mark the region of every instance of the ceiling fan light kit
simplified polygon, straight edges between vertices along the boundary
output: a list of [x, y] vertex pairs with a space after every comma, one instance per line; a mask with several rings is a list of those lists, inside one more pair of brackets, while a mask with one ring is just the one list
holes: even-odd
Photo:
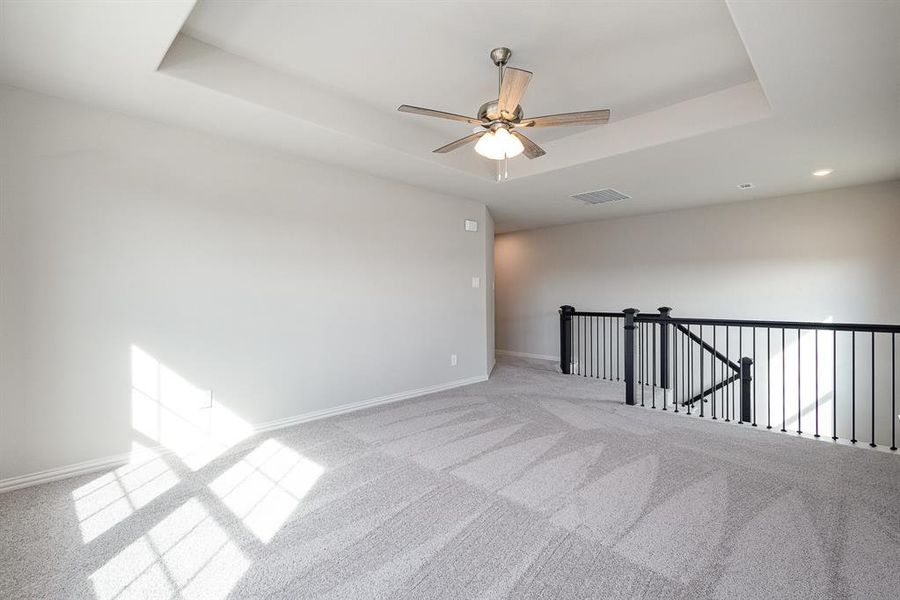
[[482, 134], [475, 146], [475, 151], [482, 156], [495, 160], [500, 160], [517, 156], [524, 151], [524, 147], [521, 141], [510, 133], [508, 129], [500, 127], [495, 131]]
[[569, 125], [599, 125], [608, 123], [610, 114], [609, 109], [550, 115], [531, 118], [525, 118], [520, 102], [533, 74], [525, 70], [506, 66], [512, 54], [510, 49], [501, 46], [490, 51], [491, 60], [498, 68], [499, 82], [498, 99], [482, 103], [475, 118], [436, 110], [401, 104], [398, 111], [457, 121], [480, 126], [481, 130], [436, 149], [434, 153], [447, 153], [476, 141], [475, 151], [483, 157], [497, 161], [497, 181], [508, 177], [508, 169], [504, 168], [501, 175], [501, 161], [508, 165], [508, 159], [523, 154], [530, 159], [540, 158], [546, 152], [519, 130], [523, 128]]

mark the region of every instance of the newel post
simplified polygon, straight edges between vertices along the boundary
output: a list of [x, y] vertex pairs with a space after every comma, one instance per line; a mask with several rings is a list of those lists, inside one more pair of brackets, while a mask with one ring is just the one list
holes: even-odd
[[571, 357], [572, 343], [572, 316], [575, 311], [574, 307], [568, 305], [564, 305], [559, 308], [560, 322], [560, 369], [563, 374], [571, 374], [572, 356]]
[[670, 318], [672, 307], [659, 307], [660, 325], [659, 339], [660, 347], [659, 359], [660, 359], [659, 371], [660, 379], [660, 387], [665, 390], [669, 388], [669, 346], [668, 342], [669, 338], [669, 323], [665, 322]]
[[741, 394], [741, 407], [740, 422], [752, 422], [751, 409], [751, 394], [752, 372], [753, 359], [743, 356], [740, 360]]
[[634, 308], [623, 309], [624, 319], [624, 375], [626, 391], [626, 397], [625, 404], [630, 405], [635, 405], [635, 347], [634, 332], [636, 327], [635, 322], [635, 316], [639, 311]]

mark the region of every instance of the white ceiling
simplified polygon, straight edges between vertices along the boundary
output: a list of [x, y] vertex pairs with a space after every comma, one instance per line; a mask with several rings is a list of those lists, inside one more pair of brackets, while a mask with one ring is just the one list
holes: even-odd
[[[616, 119], [623, 119], [757, 79], [724, 3], [633, 2], [629, 3], [577, 2], [495, 3], [325, 2], [213, 2], [206, 0], [199, 2], [182, 30], [186, 35], [253, 62], [291, 74], [300, 81], [392, 114], [402, 102], [474, 116], [481, 103], [497, 97], [498, 74], [488, 55], [491, 48], [505, 44], [514, 49], [512, 64], [536, 73], [523, 105], [531, 116], [614, 106]], [[436, 128], [448, 135], [428, 135], [435, 147], [467, 133], [465, 125], [416, 118], [415, 123]], [[556, 128], [532, 131], [536, 140], [556, 139], [581, 128]]]
[[[732, 2], [224, 2], [176, 0], [165, 2], [115, 3], [74, 1], [3, 2], [0, 26], [0, 81], [354, 168], [488, 204], [501, 231], [809, 191], [900, 177], [900, 3]], [[469, 133], [469, 126], [395, 112], [401, 102], [468, 114], [496, 94], [496, 72], [486, 53], [499, 44], [513, 48], [512, 64], [536, 73], [522, 104], [528, 115], [611, 107], [614, 115], [609, 126], [530, 131], [549, 154], [532, 162], [522, 157], [510, 161], [511, 180], [498, 185], [491, 180], [492, 164], [467, 148], [439, 156], [429, 150]], [[612, 186], [634, 197], [613, 205], [585, 206], [567, 198], [571, 194]], [[836, 169], [832, 177], [814, 179], [809, 172], [822, 166]], [[757, 184], [750, 192], [735, 188], [745, 180]]]

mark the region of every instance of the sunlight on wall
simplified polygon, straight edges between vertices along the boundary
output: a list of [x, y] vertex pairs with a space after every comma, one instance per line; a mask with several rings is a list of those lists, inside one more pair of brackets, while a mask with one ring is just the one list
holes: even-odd
[[186, 502], [138, 539], [123, 550], [90, 576], [98, 600], [130, 598], [164, 598], [179, 597], [217, 600], [225, 598], [248, 568], [250, 563], [221, 527], [208, 513], [197, 499], [193, 498]]
[[132, 425], [135, 430], [172, 451], [191, 469], [195, 471], [207, 464], [227, 449], [252, 433], [252, 427], [223, 406], [212, 399], [210, 391], [198, 388], [137, 346], [132, 346]]
[[179, 479], [162, 458], [155, 453], [135, 443], [132, 449], [131, 459], [128, 464], [105, 474], [75, 490], [72, 494], [82, 537], [85, 543], [89, 542], [129, 516], [136, 510], [146, 505], [178, 483]]
[[268, 544], [300, 501], [313, 486], [324, 471], [323, 467], [273, 439], [268, 439], [236, 464], [213, 481], [210, 487], [233, 513], [240, 518], [246, 527], [264, 543]]
[[[268, 439], [244, 456], [213, 480], [209, 487], [221, 500], [223, 505], [204, 504], [202, 495], [191, 497], [161, 520], [140, 510], [179, 485], [180, 479], [169, 465], [174, 460], [195, 472], [253, 432], [250, 426], [213, 400], [208, 390], [201, 390], [139, 348], [131, 346], [133, 428], [150, 443], [157, 443], [173, 454], [134, 443], [129, 464], [100, 476], [72, 493], [84, 543], [89, 543], [128, 519], [131, 533], [122, 541], [129, 544], [90, 576], [97, 600], [133, 598], [201, 598], [219, 600], [228, 597], [251, 563], [223, 526], [244, 528], [265, 544], [270, 542], [325, 470], [275, 439]], [[140, 525], [144, 518], [154, 525], [149, 530]], [[233, 520], [225, 511], [227, 507], [239, 520]]]
[[[814, 432], [816, 423], [815, 408], [817, 398], [819, 409], [819, 435], [831, 437], [833, 430], [833, 421], [831, 417], [833, 394], [833, 371], [835, 360], [833, 349], [833, 331], [802, 330], [798, 338], [796, 330], [787, 330], [784, 349], [773, 353], [768, 364], [772, 395], [772, 425], [783, 422], [789, 431], [800, 429], [808, 434]], [[817, 389], [816, 359], [817, 343], [818, 347], [818, 385]], [[777, 341], [773, 331], [773, 345], [782, 343], [779, 335]], [[798, 407], [798, 369], [799, 371], [800, 401]], [[833, 321], [832, 316], [822, 321], [828, 323]]]

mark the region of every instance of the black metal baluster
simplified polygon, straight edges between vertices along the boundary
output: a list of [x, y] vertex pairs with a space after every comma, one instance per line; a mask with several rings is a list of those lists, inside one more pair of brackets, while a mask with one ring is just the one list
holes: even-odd
[[[672, 364], [670, 384], [670, 389], [673, 397], [673, 401], [677, 407], [677, 388], [678, 384], [677, 375], [677, 364], [678, 364], [676, 331], [673, 326], [671, 335], [667, 336], [670, 338], [669, 345], [671, 348]], [[666, 392], [664, 389], [663, 404], [663, 411], [667, 410], [667, 399]]]
[[643, 342], [641, 334], [642, 328], [642, 323], [636, 323], [637, 332], [636, 336], [638, 343], [638, 358], [637, 362], [638, 382], [641, 385], [643, 385], [642, 357], [643, 349]]
[[[756, 392], [758, 376], [754, 372], [752, 393], [753, 397], [753, 412], [752, 416], [753, 420], [752, 424], [753, 428], [757, 426], [756, 417], [757, 413], [756, 404]], [[752, 327], [752, 332], [753, 337], [752, 346], [752, 355], [754, 366], [757, 366], [756, 357], [756, 327]]]
[[647, 376], [646, 367], [646, 338], [645, 333], [646, 327], [646, 323], [641, 323], [641, 330], [642, 346], [644, 353], [641, 359], [641, 368], [643, 375], [643, 382], [641, 388], [641, 404], [642, 408], [645, 405], [644, 400], [644, 396], [646, 384], [646, 374]]
[[[688, 415], [690, 415], [692, 411], [692, 403], [694, 384], [694, 371], [693, 348], [691, 345], [692, 339], [689, 337], [686, 343], [688, 348], [688, 377], [689, 381], [688, 386], [689, 387], [687, 396], [688, 402]], [[688, 335], [691, 331], [691, 325], [688, 323]]]
[[580, 355], [581, 343], [581, 318], [577, 315], [573, 318], [575, 318], [576, 342], [576, 364], [577, 366], [576, 375], [580, 375], [580, 370], [582, 366], [582, 363]]
[[710, 394], [711, 404], [711, 414], [712, 420], [717, 420], [716, 409], [717, 395], [716, 388], [716, 384], [718, 377], [718, 363], [716, 359], [717, 343], [716, 344], [717, 330], [717, 325], [712, 325], [712, 345], [713, 349], [710, 353], [711, 396]]
[[613, 349], [612, 340], [613, 328], [612, 321], [611, 317], [608, 321], [608, 346], [606, 350], [605, 348], [606, 355], [608, 358], [608, 380], [612, 381], [613, 377], [612, 372], [612, 361]]
[[[682, 331], [681, 338], [681, 377], [680, 382], [681, 390], [681, 401], [684, 401], [685, 397], [684, 391], [685, 385], [685, 371], [686, 357], [684, 353], [684, 335]], [[674, 397], [674, 412], [678, 413], [678, 403], [677, 392]]]
[[601, 343], [602, 351], [600, 355], [601, 356], [602, 366], [600, 370], [602, 374], [602, 379], [608, 380], [607, 366], [608, 352], [608, 345], [607, 343], [608, 337], [611, 331], [608, 331], [607, 324], [607, 317], [601, 317], [600, 321], [603, 333]]
[[588, 316], [586, 320], [587, 321], [588, 339], [588, 348], [587, 367], [586, 369], [588, 377], [593, 377], [594, 348], [593, 339], [593, 322], [596, 317]]
[[612, 362], [613, 350], [612, 339], [613, 327], [612, 320], [610, 317], [609, 322], [609, 374], [608, 378], [611, 382], [613, 373], [612, 366]]
[[832, 440], [838, 440], [836, 425], [836, 394], [837, 388], [836, 384], [837, 366], [837, 347], [836, 343], [837, 335], [837, 330], [833, 330], [832, 334], [833, 342], [833, 383], [832, 394], [833, 416], [833, 421]]
[[572, 328], [575, 332], [575, 335], [571, 336], [575, 339], [575, 352], [572, 356], [572, 362], [575, 368], [571, 371], [577, 375], [579, 375], [578, 371], [581, 367], [581, 362], [578, 357], [578, 352], [581, 347], [581, 323], [577, 314], [572, 317]]
[[657, 323], [651, 323], [652, 349], [652, 385], [651, 389], [652, 393], [652, 397], [651, 408], [656, 409], [655, 402], [657, 367]]
[[584, 363], [584, 367], [582, 370], [582, 376], [587, 378], [588, 374], [588, 365], [587, 367], [589, 346], [588, 337], [587, 325], [588, 325], [589, 318], [583, 318], [584, 324], [583, 323], [584, 330], [584, 350], [583, 355]]
[[814, 370], [815, 382], [814, 388], [815, 402], [815, 429], [814, 438], [820, 438], [819, 429], [819, 395], [818, 391], [819, 387], [819, 372], [818, 357], [819, 353], [818, 334], [818, 328], [814, 332], [815, 354], [815, 366]]
[[597, 376], [601, 379], [606, 379], [606, 360], [604, 360], [604, 354], [606, 351], [606, 344], [604, 343], [606, 340], [606, 320], [604, 317], [600, 317], [597, 326], [597, 335], [600, 339], [599, 347], [603, 349], [601, 352], [598, 348], [597, 357]]
[[801, 392], [801, 331], [798, 327], [797, 332], [797, 343], [798, 347], [797, 352], [797, 362], [798, 372], [797, 376], [798, 386], [798, 393], [797, 397], [798, 405], [798, 416], [797, 414], [798, 426], [797, 433], [802, 435], [802, 428], [801, 417], [802, 413]]
[[772, 429], [771, 422], [771, 347], [771, 328], [767, 327], [767, 429]]
[[788, 350], [784, 347], [784, 326], [781, 329], [781, 429], [782, 433], [787, 433], [785, 426], [787, 423], [787, 359], [786, 355]]
[[619, 381], [620, 379], [621, 347], [621, 336], [622, 326], [618, 325], [619, 319], [620, 318], [616, 318], [616, 324], [617, 322], [616, 331], [616, 380]]
[[572, 332], [573, 330], [572, 339], [572, 368], [570, 369], [570, 373], [578, 375], [575, 368], [578, 363], [577, 360], [577, 356], [576, 352], [578, 348], [578, 334], [579, 330], [578, 323], [578, 319], [577, 315], [573, 315], [572, 320]]
[[704, 399], [703, 392], [705, 383], [703, 370], [704, 362], [704, 358], [703, 354], [704, 350], [703, 345], [703, 325], [700, 325], [700, 347], [699, 366], [700, 394], [700, 412], [699, 417], [704, 417]]
[[[738, 359], [744, 358], [744, 329], [742, 325], [741, 327], [738, 327]], [[738, 423], [743, 424], [744, 422], [744, 413], [743, 396], [741, 396], [741, 403], [740, 410], [738, 413]], [[731, 413], [734, 414], [734, 399], [731, 402]]]
[[870, 447], [876, 447], [875, 414], [875, 383], [876, 379], [875, 364], [876, 357], [875, 348], [875, 334], [874, 330], [871, 334], [871, 434]]
[[857, 441], [855, 433], [855, 398], [856, 394], [855, 379], [855, 331], [851, 331], [851, 338], [852, 347], [851, 356], [851, 383], [852, 387], [851, 392], [851, 443], [855, 444]]
[[587, 358], [588, 348], [587, 329], [588, 317], [581, 317], [582, 323], [581, 325], [584, 329], [584, 335], [582, 339], [582, 343], [583, 347], [581, 353], [581, 359], [584, 365], [581, 371], [581, 377], [587, 377]]
[[[651, 360], [652, 345], [650, 323], [645, 323], [645, 338], [647, 346], [647, 352], [645, 356], [645, 376], [647, 380], [647, 384], [652, 384]], [[652, 391], [652, 385], [651, 386], [651, 393]]]
[[891, 353], [892, 375], [891, 386], [892, 408], [891, 416], [892, 428], [892, 441], [891, 450], [896, 451], [896, 424], [897, 420], [893, 417], [897, 415], [896, 408], [896, 345], [895, 334], [891, 333]]
[[606, 322], [606, 318], [601, 316], [602, 330], [603, 328], [602, 341], [603, 352], [602, 355], [602, 378], [607, 380], [606, 361], [606, 352], [607, 354], [606, 345], [607, 333]]
[[578, 335], [578, 370], [577, 374], [582, 375], [584, 366], [583, 353], [583, 348], [584, 344], [583, 337], [583, 317], [578, 317], [578, 322], [577, 326], [579, 334]]
[[[729, 398], [728, 389], [733, 390], [733, 386], [730, 384], [724, 389], [725, 393], [723, 400], [723, 411], [725, 415], [725, 421], [730, 423], [729, 402]], [[728, 358], [730, 347], [730, 327], [726, 325], [725, 331], [726, 343], [724, 355]], [[723, 365], [723, 370], [727, 378], [731, 378], [730, 368], [728, 364]]]
[[581, 317], [576, 316], [576, 321], [575, 325], [577, 330], [578, 337], [576, 350], [577, 352], [577, 359], [576, 363], [578, 368], [577, 367], [576, 375], [581, 375], [581, 370], [583, 366], [583, 361], [581, 355], [582, 342], [581, 338], [582, 336], [582, 332]]
[[574, 335], [573, 331], [574, 329], [572, 319], [570, 316], [568, 328], [569, 355], [569, 369], [568, 374], [572, 374], [574, 365]]

